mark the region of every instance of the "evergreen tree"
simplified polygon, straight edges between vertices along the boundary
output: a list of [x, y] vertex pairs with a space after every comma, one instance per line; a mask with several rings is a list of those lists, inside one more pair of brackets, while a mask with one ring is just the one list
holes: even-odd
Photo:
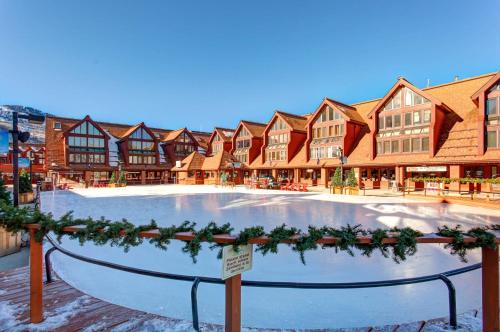
[[6, 186], [4, 182], [2, 174], [0, 172], [0, 201], [2, 201], [8, 204], [11, 204], [11, 195]]
[[358, 182], [355, 175], [354, 169], [351, 169], [348, 173], [347, 182], [347, 186], [352, 187], [356, 187], [358, 186]]
[[335, 187], [341, 187], [343, 184], [341, 171], [340, 167], [337, 167], [334, 174], [331, 178], [331, 185]]
[[116, 183], [116, 179], [115, 172], [112, 172], [112, 174], [110, 178], [109, 183], [112, 184]]
[[122, 184], [126, 184], [127, 181], [126, 180], [125, 173], [122, 171], [121, 170], [120, 176], [118, 180], [118, 183]]
[[24, 169], [20, 171], [19, 178], [19, 193], [28, 193], [33, 192], [33, 190], [31, 180], [29, 175]]

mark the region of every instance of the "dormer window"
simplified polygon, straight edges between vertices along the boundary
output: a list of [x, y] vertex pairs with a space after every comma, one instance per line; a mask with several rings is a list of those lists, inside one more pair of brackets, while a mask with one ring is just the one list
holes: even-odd
[[105, 145], [105, 135], [89, 121], [85, 121], [71, 130], [67, 133], [68, 155], [69, 164], [104, 164], [106, 152]]
[[141, 127], [136, 130], [128, 137], [128, 141], [127, 145], [129, 154], [128, 159], [128, 164], [156, 164], [156, 155], [154, 138], [147, 132], [148, 131]]
[[282, 119], [278, 118], [273, 124], [270, 130], [272, 131], [276, 131], [283, 130], [287, 129], [287, 125], [286, 124]]
[[486, 116], [485, 120], [486, 126], [486, 148], [500, 148], [500, 82], [492, 86], [488, 91], [486, 102]]

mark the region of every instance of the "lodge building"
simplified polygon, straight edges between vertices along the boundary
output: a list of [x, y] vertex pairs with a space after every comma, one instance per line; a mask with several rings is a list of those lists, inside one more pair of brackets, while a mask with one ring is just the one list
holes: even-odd
[[95, 122], [88, 116], [80, 120], [48, 116], [46, 123], [46, 149], [45, 154], [47, 170], [73, 180], [91, 182], [97, 179], [108, 179], [111, 172], [124, 171], [130, 183], [176, 182], [193, 184], [216, 183], [222, 173], [229, 172], [239, 184], [250, 178], [271, 176], [279, 180], [287, 180], [314, 185], [327, 186], [334, 171], [342, 162], [344, 169], [354, 169], [360, 185], [369, 188], [386, 188], [404, 184], [405, 179], [416, 176], [495, 178], [500, 175], [500, 71], [420, 89], [404, 78], [399, 78], [382, 98], [349, 105], [330, 98], [324, 98], [316, 109], [299, 115], [276, 111], [267, 124], [241, 120], [235, 129], [215, 128], [211, 134], [191, 131], [186, 128], [169, 130], [148, 127], [143, 123], [133, 126]]

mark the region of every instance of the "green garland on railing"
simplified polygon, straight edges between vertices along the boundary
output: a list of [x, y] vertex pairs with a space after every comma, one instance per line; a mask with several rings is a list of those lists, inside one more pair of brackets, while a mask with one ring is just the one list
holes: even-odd
[[450, 184], [450, 183], [473, 184], [500, 184], [500, 177], [494, 178], [474, 178], [470, 177], [462, 178], [458, 178], [436, 177], [412, 177], [407, 180], [414, 182], [424, 182], [443, 183]]
[[[218, 226], [214, 221], [202, 228], [196, 230], [196, 223], [185, 221], [177, 226], [159, 227], [153, 219], [149, 224], [137, 226], [127, 220], [113, 221], [102, 218], [95, 220], [91, 218], [74, 218], [71, 211], [57, 220], [50, 214], [27, 208], [15, 208], [11, 205], [0, 200], [0, 226], [11, 232], [18, 232], [24, 230], [28, 224], [39, 224], [39, 229], [35, 234], [35, 239], [41, 242], [46, 234], [53, 233], [59, 242], [64, 235], [72, 239], [77, 239], [81, 245], [87, 241], [99, 245], [123, 246], [125, 253], [132, 247], [142, 244], [146, 239], [138, 235], [144, 231], [157, 230], [158, 236], [149, 239], [149, 243], [165, 251], [176, 233], [191, 232], [194, 236], [193, 240], [186, 241], [182, 251], [189, 254], [195, 264], [203, 242], [212, 243], [210, 249], [221, 248], [225, 245], [214, 242], [214, 235], [229, 234], [234, 230], [229, 223]], [[353, 257], [355, 249], [359, 249], [363, 255], [370, 257], [377, 249], [385, 257], [391, 257], [398, 263], [415, 254], [417, 250], [417, 239], [422, 233], [409, 227], [401, 228], [365, 230], [359, 225], [353, 226], [349, 225], [336, 228], [329, 226], [318, 227], [310, 225], [306, 234], [299, 229], [282, 224], [266, 233], [262, 226], [247, 227], [236, 235], [236, 239], [232, 245], [237, 251], [239, 245], [248, 244], [250, 240], [265, 236], [269, 241], [256, 244], [256, 251], [265, 255], [269, 253], [278, 253], [278, 246], [284, 243], [299, 254], [301, 260], [305, 265], [305, 252], [312, 250], [334, 248], [335, 252], [344, 251]], [[500, 224], [475, 228], [465, 232], [458, 226], [453, 228], [446, 226], [438, 228], [437, 235], [453, 238], [453, 242], [444, 246], [454, 255], [458, 255], [465, 263], [467, 251], [483, 247], [496, 248], [496, 236], [490, 231], [500, 231]], [[325, 236], [336, 237], [337, 241], [333, 244], [317, 243]], [[370, 244], [359, 244], [357, 238], [361, 236], [369, 236], [372, 240]], [[63, 229], [69, 226], [77, 227], [76, 232], [64, 233]], [[383, 243], [385, 238], [394, 238], [398, 241], [394, 244]], [[466, 235], [475, 238], [476, 242], [465, 242]], [[220, 249], [218, 257], [222, 256]], [[287, 241], [292, 237], [294, 241]]]

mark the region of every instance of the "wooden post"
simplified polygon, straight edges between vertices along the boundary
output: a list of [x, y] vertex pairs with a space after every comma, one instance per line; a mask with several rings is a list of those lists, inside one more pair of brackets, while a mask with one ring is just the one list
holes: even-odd
[[43, 321], [43, 256], [42, 243], [36, 241], [35, 236], [36, 228], [29, 228], [30, 240], [30, 323], [39, 323]]
[[225, 305], [226, 309], [225, 316], [225, 332], [239, 332], [241, 329], [241, 274], [239, 274], [226, 280], [225, 283], [226, 301]]
[[483, 332], [496, 332], [500, 331], [499, 303], [500, 299], [499, 290], [499, 251], [498, 247], [495, 249], [484, 247], [482, 250], [482, 292], [483, 322]]

